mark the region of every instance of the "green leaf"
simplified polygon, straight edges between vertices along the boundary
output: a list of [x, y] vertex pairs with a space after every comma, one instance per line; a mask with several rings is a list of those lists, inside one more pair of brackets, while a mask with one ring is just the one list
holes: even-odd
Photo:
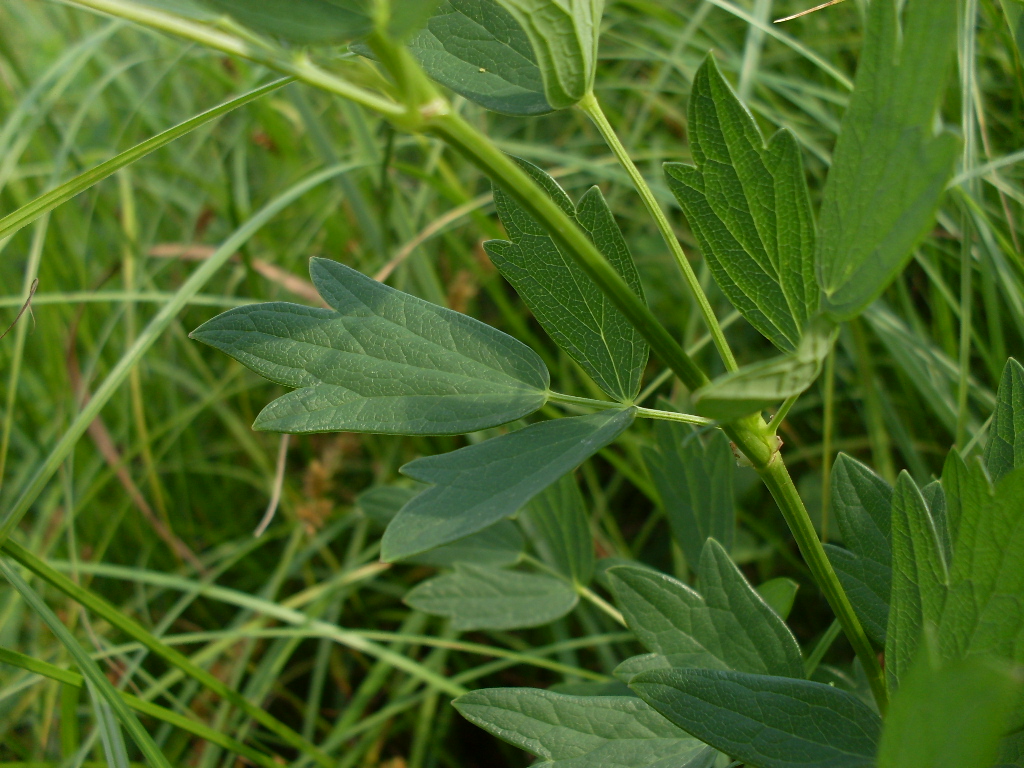
[[466, 719], [505, 741], [531, 753], [544, 761], [545, 768], [710, 768], [716, 755], [713, 751], [671, 723], [638, 698], [630, 696], [572, 696], [532, 688], [500, 688], [475, 691], [454, 700], [453, 705]]
[[735, 533], [735, 510], [733, 492], [735, 462], [728, 440], [720, 430], [712, 430], [703, 441], [700, 433], [689, 426], [667, 421], [658, 421], [655, 427], [656, 449], [645, 449], [643, 455], [664, 509], [673, 535], [692, 569], [699, 562], [704, 543], [709, 537], [718, 540], [726, 550], [731, 550]]
[[388, 33], [392, 36], [401, 40], [413, 33], [421, 30], [435, 13], [441, 3], [440, 0], [390, 0], [390, 18], [388, 24]]
[[549, 112], [554, 109], [545, 98], [543, 79], [528, 37], [516, 20], [497, 0], [446, 0], [427, 24], [426, 28], [409, 41], [408, 47], [430, 77], [464, 97], [490, 110], [511, 115], [535, 115]]
[[926, 651], [911, 669], [891, 702], [879, 749], [878, 768], [990, 768], [996, 759], [1002, 737], [1010, 720], [1009, 716], [1022, 688], [1021, 679], [1008, 666], [983, 657], [975, 657], [942, 666], [937, 665]]
[[892, 575], [891, 527], [892, 511], [892, 489], [886, 482], [865, 465], [845, 454], [839, 454], [831, 472], [831, 509], [847, 549], [826, 545], [826, 551], [839, 579], [867, 633], [878, 645], [884, 645], [888, 620]]
[[949, 577], [937, 531], [925, 500], [910, 475], [903, 471], [898, 479], [892, 498], [892, 585], [885, 651], [885, 668], [890, 687], [894, 691], [914, 662], [924, 629], [938, 620], [945, 602]]
[[[864, 42], [854, 89], [834, 151], [819, 218], [819, 235], [816, 262], [819, 282], [826, 295], [826, 307], [835, 320], [848, 320], [863, 311], [903, 268], [917, 243], [933, 224], [937, 208], [952, 173], [960, 142], [949, 133], [935, 134], [935, 121], [953, 57], [957, 20], [957, 0], [908, 0], [904, 5], [894, 0], [879, 0], [870, 4]], [[900, 7], [905, 21], [900, 25]]]
[[674, 163], [664, 165], [669, 187], [679, 202], [719, 287], [749, 322], [784, 352], [794, 351], [809, 320], [817, 312], [820, 292], [814, 274], [815, 226], [799, 148], [792, 134], [783, 128], [766, 144], [752, 116], [720, 73], [713, 55], [709, 55], [695, 76], [689, 104], [690, 149], [697, 167]]
[[700, 594], [672, 577], [644, 568], [626, 566], [614, 567], [608, 573], [614, 595], [628, 626], [647, 649], [665, 659], [648, 659], [640, 663], [634, 662], [616, 671], [621, 676], [635, 672], [646, 664], [711, 668], [800, 677], [805, 676], [800, 647], [783, 620], [749, 584], [718, 542], [710, 538], [704, 546], [699, 568]]
[[465, 537], [514, 514], [535, 496], [616, 438], [633, 422], [634, 409], [604, 411], [586, 416], [556, 419], [531, 425], [523, 429], [442, 455], [421, 458], [402, 467], [403, 474], [433, 485], [408, 503], [399, 513], [385, 532], [382, 542], [382, 560], [389, 562], [415, 555]]
[[574, 608], [578, 600], [576, 592], [564, 580], [541, 574], [524, 573], [457, 562], [453, 572], [440, 575], [418, 585], [406, 595], [405, 602], [412, 608], [426, 613], [448, 617], [456, 631], [470, 631], [483, 629], [508, 630], [543, 625], [562, 617]]
[[400, 486], [389, 485], [375, 487], [361, 493], [356, 499], [356, 506], [362, 511], [365, 516], [382, 528], [386, 528], [401, 508], [421, 491], [418, 489]]
[[557, 109], [573, 106], [592, 90], [597, 60], [600, 29], [604, 0], [498, 0], [518, 22], [528, 36], [542, 74], [547, 101]]
[[239, 307], [217, 316], [193, 332], [190, 336], [221, 350], [275, 383], [300, 388], [268, 405], [253, 425], [261, 430], [297, 433], [344, 431], [401, 434], [460, 434], [506, 423], [537, 411], [546, 401], [549, 376], [541, 358], [520, 342], [472, 318], [397, 291], [337, 262], [319, 258], [311, 260], [310, 271], [314, 284], [333, 310], [277, 302]]
[[[498, 213], [511, 241], [491, 241], [483, 244], [490, 258], [523, 299], [549, 335], [580, 364], [604, 391], [621, 402], [631, 402], [639, 390], [641, 376], [648, 359], [648, 345], [622, 314], [574, 261], [561, 253], [543, 227], [537, 223], [498, 186], [493, 192]], [[639, 276], [627, 246], [612, 214], [598, 188], [591, 188], [575, 207], [565, 192], [547, 173], [525, 161], [517, 160], [521, 166], [570, 217], [574, 218], [638, 296], [644, 298]]]
[[672, 669], [646, 672], [633, 679], [630, 686], [641, 698], [684, 730], [739, 761], [758, 768], [872, 768], [881, 726], [880, 718], [856, 696], [828, 685], [814, 682], [720, 670], [696, 669]]
[[1020, 56], [1024, 59], [1024, 0], [1001, 0], [1002, 7], [1004, 11], [1011, 34], [1015, 42]]
[[800, 585], [793, 580], [785, 577], [779, 577], [762, 583], [755, 589], [761, 597], [785, 622], [791, 612]]
[[567, 474], [529, 502], [528, 519], [537, 532], [537, 542], [544, 558], [576, 583], [586, 586], [593, 577], [595, 564], [594, 543], [582, 495], [573, 477]]
[[989, 433], [989, 439], [985, 453], [985, 463], [992, 480], [996, 483], [1013, 470], [1024, 465], [1024, 367], [1012, 357], [1005, 366], [998, 390], [996, 407]]
[[803, 393], [820, 375], [824, 361], [832, 347], [838, 330], [829, 324], [816, 322], [804, 335], [796, 352], [749, 365], [721, 376], [691, 394], [697, 414], [721, 421], [732, 421], [763, 410], [788, 398]]
[[[370, 33], [373, 28], [372, 12], [368, 0], [199, 0], [200, 4], [217, 14], [225, 14], [252, 30], [289, 43], [300, 45], [333, 45], [346, 43]], [[197, 4], [191, 2], [179, 3], [172, 0], [165, 0], [159, 4], [171, 10], [184, 10], [190, 17], [189, 9]]]
[[961, 484], [959, 498], [960, 516], [949, 574], [948, 598], [942, 607], [938, 637], [943, 658], [957, 658], [970, 654], [988, 654], [1020, 664], [1024, 662], [1024, 580], [1024, 468], [1013, 470], [993, 487], [983, 482], [984, 470], [977, 461], [969, 476], [977, 479]]

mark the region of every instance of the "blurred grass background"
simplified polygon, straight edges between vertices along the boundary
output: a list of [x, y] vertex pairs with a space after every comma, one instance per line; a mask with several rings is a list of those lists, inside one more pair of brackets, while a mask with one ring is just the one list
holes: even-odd
[[[548, 362], [560, 391], [591, 396], [594, 385], [543, 333], [482, 253], [481, 241], [501, 235], [485, 179], [434, 140], [396, 134], [363, 110], [294, 83], [191, 133], [112, 177], [0, 244], [0, 332], [14, 319], [36, 277], [33, 306], [0, 343], [0, 510], [5, 514], [94, 389], [193, 270], [258, 210], [322, 169], [344, 162], [352, 167], [307, 192], [263, 225], [167, 329], [90, 428], [18, 529], [15, 539], [54, 572], [108, 601], [299, 737], [289, 740], [144, 647], [123, 627], [36, 578], [30, 582], [118, 688], [176, 713], [196, 728], [145, 714], [144, 722], [172, 763], [210, 768], [244, 762], [230, 744], [213, 744], [195, 731], [203, 725], [287, 764], [413, 768], [525, 765], [525, 756], [463, 723], [446, 703], [459, 689], [603, 679], [633, 645], [608, 618], [583, 606], [566, 619], [533, 631], [455, 635], [441, 620], [408, 610], [400, 599], [429, 569], [377, 563], [379, 530], [357, 507], [360, 492], [395, 480], [403, 462], [486, 437], [416, 439], [342, 434], [289, 440], [249, 429], [254, 415], [280, 391], [232, 361], [187, 339], [187, 332], [226, 307], [274, 299], [313, 303], [305, 264], [314, 254], [340, 260], [406, 291], [485, 320], [533, 345]], [[920, 481], [930, 480], [953, 442], [969, 450], [983, 437], [1002, 363], [1024, 351], [1024, 264], [1020, 249], [1024, 178], [1024, 69], [1000, 2], [965, 0], [958, 83], [949, 90], [947, 116], [966, 136], [964, 161], [935, 229], [900, 280], [865, 317], [846, 327], [821, 385], [802, 398], [784, 428], [787, 455], [811, 510], [822, 510], [827, 466], [839, 449], [863, 458], [890, 480], [905, 467]], [[863, 1], [853, 0], [778, 27], [769, 20], [802, 9], [800, 0], [617, 0], [607, 9], [597, 93], [624, 140], [668, 208], [660, 163], [688, 159], [685, 110], [691, 76], [712, 49], [767, 133], [785, 124], [799, 135], [814, 195], [819, 194], [860, 47]], [[56, 184], [177, 123], [274, 78], [270, 71], [147, 31], [40, 0], [0, 3], [0, 216], [14, 211]], [[76, 668], [68, 652], [15, 590], [0, 585], [0, 765], [72, 765], [102, 761], [103, 714], [64, 671]], [[529, 120], [501, 117], [460, 102], [459, 108], [505, 148], [552, 171], [575, 198], [595, 182], [603, 187], [630, 243], [657, 315], [691, 345], [702, 344], [700, 319], [640, 202], [585, 116], [571, 111]], [[669, 541], [639, 454], [647, 436], [641, 426], [581, 470], [599, 552], [686, 573]], [[741, 534], [736, 556], [754, 578], [788, 575], [803, 584], [791, 623], [801, 642], [814, 643], [833, 620], [803, 568], [774, 504], [751, 475], [737, 488]], [[768, 344], [740, 320], [727, 329], [742, 364], [769, 355]], [[850, 655], [840, 640], [827, 655], [834, 675], [848, 674]], [[648, 395], [674, 396], [654, 361], [647, 374]], [[278, 488], [280, 507], [265, 536], [252, 535]], [[684, 221], [673, 207], [678, 233], [694, 261], [700, 259]], [[703, 270], [721, 318], [730, 310]], [[706, 348], [698, 355], [712, 370], [718, 362]]]

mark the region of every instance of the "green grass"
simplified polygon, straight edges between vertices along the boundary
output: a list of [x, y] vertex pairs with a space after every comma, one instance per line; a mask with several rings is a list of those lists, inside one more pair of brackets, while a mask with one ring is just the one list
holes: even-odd
[[[387, 268], [390, 285], [478, 317], [528, 342], [541, 353], [566, 393], [594, 397], [593, 384], [547, 337], [482, 255], [481, 240], [501, 236], [485, 179], [437, 141], [394, 134], [370, 113], [294, 83], [196, 129], [68, 201], [0, 243], [0, 327], [12, 322], [34, 278], [40, 282], [32, 307], [0, 344], [0, 514], [24, 513], [11, 539], [41, 565], [20, 575], [69, 631], [59, 639], [30, 607], [28, 593], [0, 589], [0, 764], [102, 764], [102, 722], [80, 675], [86, 653], [130, 705], [171, 765], [233, 766], [240, 748], [296, 766], [518, 766], [526, 759], [456, 717], [447, 701], [473, 687], [603, 679], [635, 645], [608, 616], [588, 608], [541, 630], [456, 636], [439, 620], [406, 609], [400, 598], [428, 569], [378, 565], [380, 531], [353, 506], [359, 491], [394, 480], [406, 460], [461, 446], [464, 438], [293, 437], [279, 474], [279, 437], [250, 431], [254, 415], [279, 391], [225, 357], [188, 340], [186, 333], [225, 307], [274, 299], [303, 301], [308, 257], [328, 255], [373, 276]], [[880, 306], [843, 330], [828, 377], [798, 402], [784, 429], [787, 457], [810, 509], [822, 509], [822, 471], [840, 449], [869, 460], [891, 482], [904, 466], [921, 482], [939, 470], [948, 446], [981, 440], [1005, 357], [1024, 355], [1024, 165], [1024, 71], [997, 2], [979, 0], [977, 34], [961, 35], [962, 82], [947, 95], [951, 115], [969, 103], [964, 160], [934, 232]], [[277, 78], [255, 65], [55, 4], [14, 1], [0, 5], [0, 217], [178, 123]], [[819, 196], [859, 45], [859, 0], [780, 26], [748, 24], [800, 10], [797, 0], [675, 3], [623, 0], [608, 9], [597, 88], [607, 112], [662, 204], [672, 206], [660, 169], [663, 160], [688, 160], [685, 106], [691, 79], [710, 48], [764, 127], [789, 126], [802, 142], [813, 195]], [[505, 149], [550, 170], [576, 199], [592, 183], [601, 183], [630, 243], [654, 311], [710, 368], [719, 364], [675, 266], [627, 180], [584, 115], [570, 111], [528, 121], [461, 108]], [[608, 556], [637, 557], [670, 571], [680, 567], [639, 456], [646, 434], [636, 429], [582, 472], [598, 546]], [[742, 475], [739, 560], [762, 579], [786, 574], [803, 584], [791, 624], [803, 644], [829, 633], [832, 616], [813, 586], [767, 493], [753, 476]], [[766, 343], [740, 320], [726, 329], [741, 364], [766, 356]], [[677, 211], [671, 220], [722, 318], [728, 314]], [[823, 655], [826, 668], [845, 675], [852, 655], [841, 640]], [[264, 537], [251, 536], [279, 485], [281, 507]], [[86, 408], [88, 397], [100, 397], [97, 421]], [[655, 381], [649, 396], [673, 394]]]

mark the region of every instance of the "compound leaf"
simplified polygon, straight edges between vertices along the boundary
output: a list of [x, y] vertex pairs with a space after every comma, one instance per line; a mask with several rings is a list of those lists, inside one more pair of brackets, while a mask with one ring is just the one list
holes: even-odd
[[720, 430], [711, 431], [703, 441], [700, 433], [688, 426], [667, 421], [658, 421], [655, 427], [656, 449], [646, 449], [643, 455], [662, 503], [673, 535], [691, 567], [696, 567], [706, 540], [710, 537], [719, 541], [726, 550], [731, 550], [735, 532], [735, 510], [733, 492], [735, 461], [727, 439]]
[[320, 258], [311, 260], [310, 271], [314, 284], [333, 309], [312, 308], [280, 302], [242, 306], [217, 316], [193, 332], [190, 336], [221, 350], [268, 379], [297, 389], [267, 406], [254, 423], [256, 429], [296, 433], [343, 431], [401, 434], [459, 434], [503, 424], [533, 413], [545, 403], [549, 376], [541, 358], [519, 341], [474, 319], [390, 288], [342, 264]]
[[566, 475], [537, 496], [530, 503], [528, 509], [528, 519], [536, 531], [538, 544], [543, 556], [559, 570], [578, 584], [587, 585], [593, 577], [595, 564], [594, 545], [583, 497], [572, 475]]
[[884, 645], [888, 619], [892, 574], [891, 529], [892, 488], [867, 466], [845, 454], [839, 454], [831, 472], [831, 501], [832, 515], [838, 524], [846, 550], [826, 544], [826, 550], [840, 580], [869, 636], [880, 645]]
[[426, 613], [448, 617], [456, 631], [470, 631], [482, 629], [507, 630], [543, 625], [562, 617], [574, 608], [578, 600], [576, 592], [563, 580], [542, 574], [523, 573], [464, 563], [456, 563], [453, 572], [440, 575], [418, 585], [406, 595], [405, 602], [411, 607]]
[[690, 147], [696, 167], [671, 162], [665, 166], [668, 183], [685, 214], [718, 285], [734, 305], [752, 325], [784, 352], [794, 351], [809, 320], [818, 310], [820, 292], [814, 277], [815, 226], [799, 148], [791, 132], [782, 129], [765, 144], [755, 120], [720, 73], [713, 57], [709, 55], [694, 79], [689, 106]]
[[998, 390], [996, 407], [991, 426], [985, 454], [986, 467], [992, 480], [996, 482], [1013, 470], [1024, 465], [1024, 367], [1012, 357], [1005, 366]]
[[544, 82], [528, 37], [514, 17], [496, 0], [446, 0], [429, 20], [425, 28], [408, 42], [408, 47], [430, 77], [468, 99], [490, 110], [510, 115], [533, 115], [553, 111], [544, 94]]
[[645, 647], [660, 658], [632, 662], [616, 671], [624, 677], [646, 666], [681, 666], [733, 670], [799, 677], [805, 674], [798, 644], [783, 620], [749, 584], [718, 542], [710, 538], [704, 546], [699, 568], [700, 594], [670, 576], [644, 568], [621, 566], [611, 568], [608, 572], [612, 590], [629, 627]]
[[537, 423], [520, 430], [445, 454], [418, 459], [402, 467], [403, 474], [432, 485], [404, 506], [386, 530], [382, 542], [382, 559], [388, 562], [405, 558], [465, 537], [513, 515], [535, 496], [612, 441], [633, 422], [634, 409], [622, 409]]
[[878, 768], [990, 768], [996, 759], [1002, 737], [1010, 721], [1009, 715], [1021, 691], [1021, 680], [1008, 666], [983, 657], [975, 657], [938, 666], [925, 651], [905, 677], [889, 708], [879, 750]]
[[711, 768], [716, 753], [671, 723], [638, 698], [630, 696], [576, 696], [529, 688], [498, 688], [475, 691], [454, 700], [453, 705], [466, 719], [505, 741], [529, 752], [543, 760], [545, 768]]
[[856, 696], [828, 685], [809, 681], [720, 670], [678, 668], [645, 672], [634, 678], [629, 685], [641, 698], [682, 729], [739, 761], [758, 768], [872, 768], [881, 728], [881, 718]]
[[[520, 295], [549, 335], [578, 362], [604, 391], [621, 402], [631, 402], [639, 390], [641, 376], [648, 359], [648, 346], [641, 336], [572, 258], [563, 255], [542, 226], [537, 223], [498, 186], [493, 192], [498, 213], [511, 241], [490, 241], [483, 245], [492, 261]], [[548, 174], [528, 162], [519, 160], [521, 166], [570, 217], [574, 218], [639, 297], [643, 296], [639, 275], [620, 230], [600, 191], [595, 186], [583, 196], [577, 206]]]
[[948, 573], [938, 533], [926, 502], [909, 474], [903, 472], [898, 479], [892, 498], [892, 586], [885, 649], [885, 667], [891, 690], [895, 690], [901, 679], [913, 665], [924, 629], [931, 624], [937, 623], [947, 596]]
[[869, 6], [867, 28], [853, 92], [834, 151], [820, 212], [816, 258], [818, 280], [826, 296], [826, 307], [835, 320], [847, 320], [859, 314], [880, 294], [910, 258], [913, 248], [933, 223], [938, 205], [951, 176], [960, 143], [950, 133], [935, 134], [935, 121], [953, 56], [957, 21], [957, 0], [879, 0]]
[[603, 13], [604, 0], [499, 0], [524, 29], [531, 42], [543, 79], [547, 101], [557, 109], [573, 106], [592, 90], [597, 60], [601, 21]]

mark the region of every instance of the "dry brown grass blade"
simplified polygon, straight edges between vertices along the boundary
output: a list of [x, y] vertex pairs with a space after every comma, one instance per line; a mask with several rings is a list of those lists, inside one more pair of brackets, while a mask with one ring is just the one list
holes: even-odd
[[805, 16], [823, 9], [843, 2], [843, 0], [831, 0], [814, 7], [780, 19], [776, 19], [773, 23], [783, 23], [789, 21]]

